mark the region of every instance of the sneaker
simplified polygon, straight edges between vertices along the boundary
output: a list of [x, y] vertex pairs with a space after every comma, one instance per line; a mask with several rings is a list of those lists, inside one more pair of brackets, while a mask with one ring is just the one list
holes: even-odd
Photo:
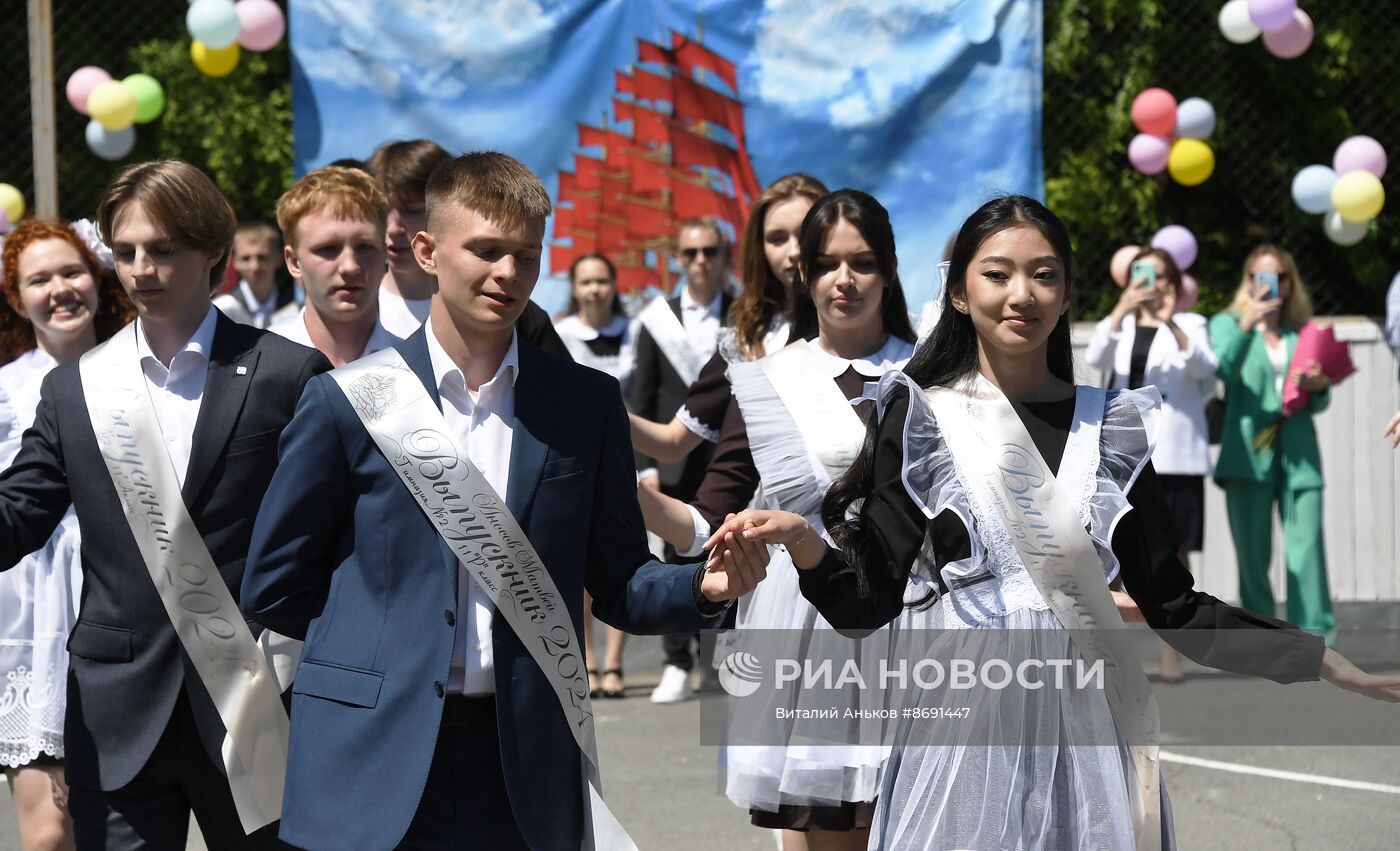
[[688, 699], [691, 695], [692, 691], [688, 672], [674, 665], [667, 665], [664, 669], [660, 682], [651, 693], [651, 702], [659, 704], [679, 703]]

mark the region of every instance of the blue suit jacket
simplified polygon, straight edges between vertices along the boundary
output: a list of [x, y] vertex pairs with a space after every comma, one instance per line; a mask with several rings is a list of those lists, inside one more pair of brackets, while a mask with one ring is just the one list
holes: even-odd
[[[468, 621], [457, 613], [458, 561], [372, 441], [334, 380], [328, 374], [312, 380], [281, 439], [279, 464], [255, 525], [242, 591], [242, 604], [250, 619], [306, 642], [293, 689], [290, 750], [281, 837], [299, 847], [389, 849], [403, 837], [417, 808], [435, 749], [455, 635]], [[650, 558], [636, 494], [628, 424], [617, 382], [607, 375], [543, 353], [521, 340], [506, 502], [553, 577], [581, 635], [583, 590], [591, 592], [596, 616], [631, 633], [685, 632], [717, 625], [700, 613], [692, 594], [693, 566], [672, 566]], [[503, 618], [492, 624], [497, 711], [503, 771], [516, 825], [532, 848], [577, 850], [583, 830], [581, 757], [548, 680]], [[396, 347], [440, 406], [423, 329]]]

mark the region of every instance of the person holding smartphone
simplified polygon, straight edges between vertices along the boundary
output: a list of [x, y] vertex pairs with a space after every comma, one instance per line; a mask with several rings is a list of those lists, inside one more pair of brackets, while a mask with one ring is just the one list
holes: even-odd
[[[1204, 531], [1204, 481], [1211, 468], [1204, 405], [1214, 389], [1217, 361], [1211, 346], [1205, 316], [1179, 311], [1183, 275], [1171, 255], [1162, 249], [1144, 248], [1132, 261], [1129, 281], [1112, 312], [1098, 323], [1086, 351], [1086, 362], [1105, 374], [1107, 389], [1137, 389], [1156, 385], [1162, 397], [1158, 438], [1153, 460], [1171, 515], [1181, 561], [1189, 565], [1189, 553], [1202, 551]], [[1183, 673], [1178, 654], [1163, 642], [1159, 654], [1161, 680], [1179, 682]]]
[[[1287, 620], [1332, 642], [1336, 631], [1327, 576], [1322, 519], [1323, 476], [1313, 416], [1326, 408], [1330, 399], [1330, 383], [1315, 362], [1294, 379], [1310, 395], [1305, 407], [1280, 422], [1284, 385], [1300, 329], [1313, 315], [1312, 304], [1290, 252], [1268, 243], [1255, 248], [1245, 261], [1240, 286], [1230, 307], [1210, 320], [1210, 337], [1219, 362], [1218, 374], [1226, 385], [1226, 410], [1215, 479], [1224, 489], [1240, 579], [1242, 606], [1257, 613], [1273, 617], [1276, 606], [1267, 573], [1272, 554], [1272, 514], [1276, 502], [1282, 522], [1288, 583]], [[1280, 421], [1276, 440], [1267, 446], [1255, 440], [1262, 429]]]

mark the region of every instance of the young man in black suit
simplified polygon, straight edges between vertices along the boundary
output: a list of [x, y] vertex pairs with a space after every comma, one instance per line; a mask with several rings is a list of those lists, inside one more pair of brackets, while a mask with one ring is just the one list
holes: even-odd
[[235, 229], [231, 208], [210, 180], [190, 164], [173, 160], [139, 164], [126, 170], [107, 188], [99, 205], [98, 224], [112, 249], [118, 276], [139, 317], [101, 346], [47, 375], [34, 422], [13, 464], [0, 477], [0, 568], [7, 569], [45, 542], [71, 505], [82, 529], [83, 596], [73, 633], [65, 730], [67, 778], [77, 846], [86, 849], [184, 849], [192, 810], [211, 849], [276, 848], [287, 723], [276, 685], [236, 604], [254, 518], [277, 462], [277, 442], [308, 380], [330, 367], [322, 354], [225, 317], [210, 303], [210, 282], [221, 277]]

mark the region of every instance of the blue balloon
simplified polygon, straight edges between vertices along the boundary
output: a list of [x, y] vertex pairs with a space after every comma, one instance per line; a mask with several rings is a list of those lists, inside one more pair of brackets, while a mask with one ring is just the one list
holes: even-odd
[[1332, 211], [1332, 202], [1331, 197], [1333, 185], [1337, 179], [1337, 173], [1331, 168], [1324, 165], [1309, 165], [1298, 172], [1292, 182], [1291, 191], [1293, 199], [1299, 208], [1305, 212], [1315, 214], [1322, 214]]
[[1193, 97], [1180, 102], [1177, 109], [1177, 119], [1175, 133], [1178, 137], [1205, 140], [1212, 134], [1216, 124], [1216, 114], [1211, 104], [1203, 98]]
[[95, 120], [88, 122], [85, 132], [86, 142], [93, 153], [106, 160], [119, 160], [130, 154], [134, 147], [136, 139], [135, 126], [129, 126], [121, 130], [113, 131], [107, 129]]

